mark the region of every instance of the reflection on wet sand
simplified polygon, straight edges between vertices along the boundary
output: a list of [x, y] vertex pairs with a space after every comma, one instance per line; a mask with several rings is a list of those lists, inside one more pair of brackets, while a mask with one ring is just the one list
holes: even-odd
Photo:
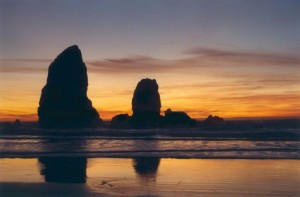
[[160, 158], [158, 157], [135, 157], [137, 158], [133, 158], [133, 166], [134, 170], [140, 177], [151, 178], [155, 178], [156, 176], [157, 170], [159, 166], [160, 160]]
[[[40, 174], [44, 176], [45, 182], [62, 183], [85, 183], [87, 178], [86, 174], [87, 162], [87, 157], [41, 157], [38, 158], [40, 170]], [[57, 151], [57, 147], [62, 148], [58, 145], [63, 145], [67, 151], [76, 148], [79, 150], [83, 150], [86, 144], [85, 140], [79, 139], [74, 140], [58, 139], [49, 139], [43, 147], [43, 151], [48, 152], [53, 152]], [[72, 144], [68, 142], [73, 141]]]
[[[141, 179], [144, 181], [149, 181], [156, 180], [157, 172], [160, 162], [160, 157], [138, 156], [140, 157], [136, 157], [132, 158], [132, 162], [133, 168], [139, 179]], [[149, 141], [145, 142], [145, 146], [146, 146], [150, 149], [154, 150], [159, 149], [159, 143], [156, 142], [158, 141]], [[135, 144], [137, 150], [139, 148], [139, 144]]]
[[[69, 196], [90, 196], [91, 192], [96, 194], [93, 196], [121, 196], [125, 195], [130, 196], [183, 196], [187, 195], [192, 196], [261, 196], [299, 196], [300, 192], [299, 188], [300, 178], [299, 160], [272, 160], [250, 159], [193, 159], [147, 158], [143, 157], [128, 159], [130, 158], [90, 158], [87, 163], [85, 158], [73, 158], [69, 157], [61, 158], [48, 158], [39, 158], [39, 162], [40, 169], [36, 168], [37, 159], [0, 159], [0, 178], [1, 196], [59, 196], [63, 193], [70, 194]], [[42, 184], [45, 182], [61, 182], [54, 184]], [[72, 183], [84, 183], [82, 184], [59, 184], [62, 183]], [[54, 193], [58, 195], [49, 195]]]
[[[40, 169], [40, 174], [43, 175], [45, 182], [70, 183], [85, 183], [87, 178], [86, 172], [87, 164], [87, 158], [83, 157], [42, 157], [38, 158]], [[147, 180], [156, 180], [157, 171], [160, 163], [160, 158], [156, 157], [137, 157], [132, 159], [132, 164], [133, 169], [140, 179]]]
[[41, 165], [40, 166], [40, 174], [44, 176], [45, 182], [69, 183], [85, 183], [86, 181], [86, 175], [87, 159], [83, 157], [43, 157], [45, 158], [40, 158], [38, 159]]

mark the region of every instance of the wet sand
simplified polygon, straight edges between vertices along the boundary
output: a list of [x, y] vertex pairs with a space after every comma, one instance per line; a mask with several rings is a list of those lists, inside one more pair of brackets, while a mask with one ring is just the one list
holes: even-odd
[[[80, 175], [84, 178], [82, 183], [69, 183], [57, 176], [52, 177], [55, 173], [60, 174], [67, 171], [71, 167], [67, 159], [67, 166], [62, 165], [66, 158], [61, 158], [53, 161], [41, 163], [38, 159], [0, 159], [0, 179], [1, 185], [0, 196], [114, 196], [223, 196], [300, 196], [300, 191], [299, 187], [300, 181], [300, 177], [299, 160], [260, 160], [254, 159], [250, 160], [244, 159], [181, 159], [159, 158], [92, 158], [86, 160], [86, 169], [83, 169], [84, 173]], [[61, 163], [56, 172], [50, 170], [56, 162]], [[51, 174], [52, 180], [48, 178]], [[47, 172], [53, 173], [48, 175]], [[66, 183], [58, 183], [61, 181]]]
[[54, 197], [58, 196], [87, 197], [105, 196], [109, 196], [108, 194], [104, 194], [97, 192], [92, 192], [86, 185], [82, 184], [69, 184], [49, 183], [1, 183], [0, 186], [0, 196], [7, 197]]

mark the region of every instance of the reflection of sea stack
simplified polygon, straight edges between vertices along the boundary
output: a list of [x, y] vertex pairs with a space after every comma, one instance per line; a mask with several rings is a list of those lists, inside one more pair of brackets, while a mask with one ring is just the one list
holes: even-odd
[[102, 122], [96, 109], [92, 107], [92, 103], [87, 96], [87, 89], [88, 83], [87, 70], [82, 58], [81, 52], [78, 46], [74, 45], [66, 49], [53, 61], [49, 67], [47, 83], [42, 90], [38, 111], [39, 121], [42, 126], [51, 127], [87, 126], [91, 126], [96, 125]]
[[133, 166], [136, 172], [137, 173], [142, 176], [151, 175], [155, 175], [159, 166], [160, 162], [160, 158], [154, 157], [137, 157], [133, 159]]
[[160, 96], [158, 92], [158, 85], [155, 79], [152, 80], [147, 78], [148, 79], [142, 79], [137, 85], [136, 89], [135, 89], [132, 101], [132, 109], [133, 113], [131, 121], [133, 127], [138, 128], [144, 128], [156, 126], [159, 124], [160, 118], [160, 111], [161, 105]]
[[47, 157], [43, 158], [39, 158], [39, 161], [41, 165], [41, 175], [44, 175], [45, 181], [48, 182], [69, 183], [85, 183], [86, 181], [86, 175], [87, 159], [82, 157]]

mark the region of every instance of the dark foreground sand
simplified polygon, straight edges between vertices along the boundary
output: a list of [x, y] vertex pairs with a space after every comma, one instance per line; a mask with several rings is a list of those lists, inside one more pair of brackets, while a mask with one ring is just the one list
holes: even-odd
[[0, 196], [3, 197], [53, 197], [60, 196], [85, 197], [108, 196], [112, 196], [110, 195], [97, 192], [93, 192], [89, 189], [87, 187], [85, 184], [70, 184], [50, 183], [1, 183], [0, 186]]

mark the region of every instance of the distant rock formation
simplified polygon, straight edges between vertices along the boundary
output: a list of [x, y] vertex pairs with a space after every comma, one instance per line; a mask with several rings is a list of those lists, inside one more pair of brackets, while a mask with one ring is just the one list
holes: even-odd
[[22, 124], [20, 120], [18, 119], [17, 118], [14, 122], [14, 126], [18, 127], [22, 126]]
[[158, 90], [159, 88], [157, 83], [155, 79], [152, 80], [147, 78], [143, 79], [138, 83], [133, 95], [132, 102], [132, 108], [133, 114], [131, 119], [131, 123], [132, 127], [137, 128], [144, 128], [155, 127], [159, 125], [160, 119], [160, 111], [161, 105], [160, 96]]
[[111, 128], [121, 129], [125, 129], [130, 128], [130, 116], [127, 114], [120, 114], [115, 116], [114, 116], [111, 121]]
[[224, 123], [224, 119], [220, 117], [216, 116], [209, 115], [203, 122], [204, 125], [206, 126], [210, 126], [219, 125]]
[[173, 112], [170, 108], [165, 111], [164, 125], [165, 123], [167, 127], [168, 126], [187, 126], [192, 127], [196, 126], [196, 120], [190, 118], [185, 112], [177, 111]]
[[122, 129], [130, 128], [145, 129], [149, 128], [170, 127], [194, 127], [197, 125], [197, 121], [191, 118], [184, 112], [173, 112], [170, 108], [165, 112], [165, 116], [160, 115], [161, 104], [160, 97], [158, 90], [159, 88], [157, 83], [155, 79], [150, 79], [146, 78], [141, 80], [137, 85], [132, 100], [132, 108], [133, 114], [131, 117], [127, 114], [119, 114], [112, 118], [111, 123], [111, 128]]
[[99, 125], [102, 121], [99, 117], [99, 115], [95, 108], [93, 108], [92, 103], [87, 96], [88, 79], [86, 66], [82, 59], [81, 50], [75, 45], [64, 50], [49, 66], [48, 73], [47, 83], [42, 90], [38, 111], [39, 121], [40, 124], [45, 127], [78, 127]]

